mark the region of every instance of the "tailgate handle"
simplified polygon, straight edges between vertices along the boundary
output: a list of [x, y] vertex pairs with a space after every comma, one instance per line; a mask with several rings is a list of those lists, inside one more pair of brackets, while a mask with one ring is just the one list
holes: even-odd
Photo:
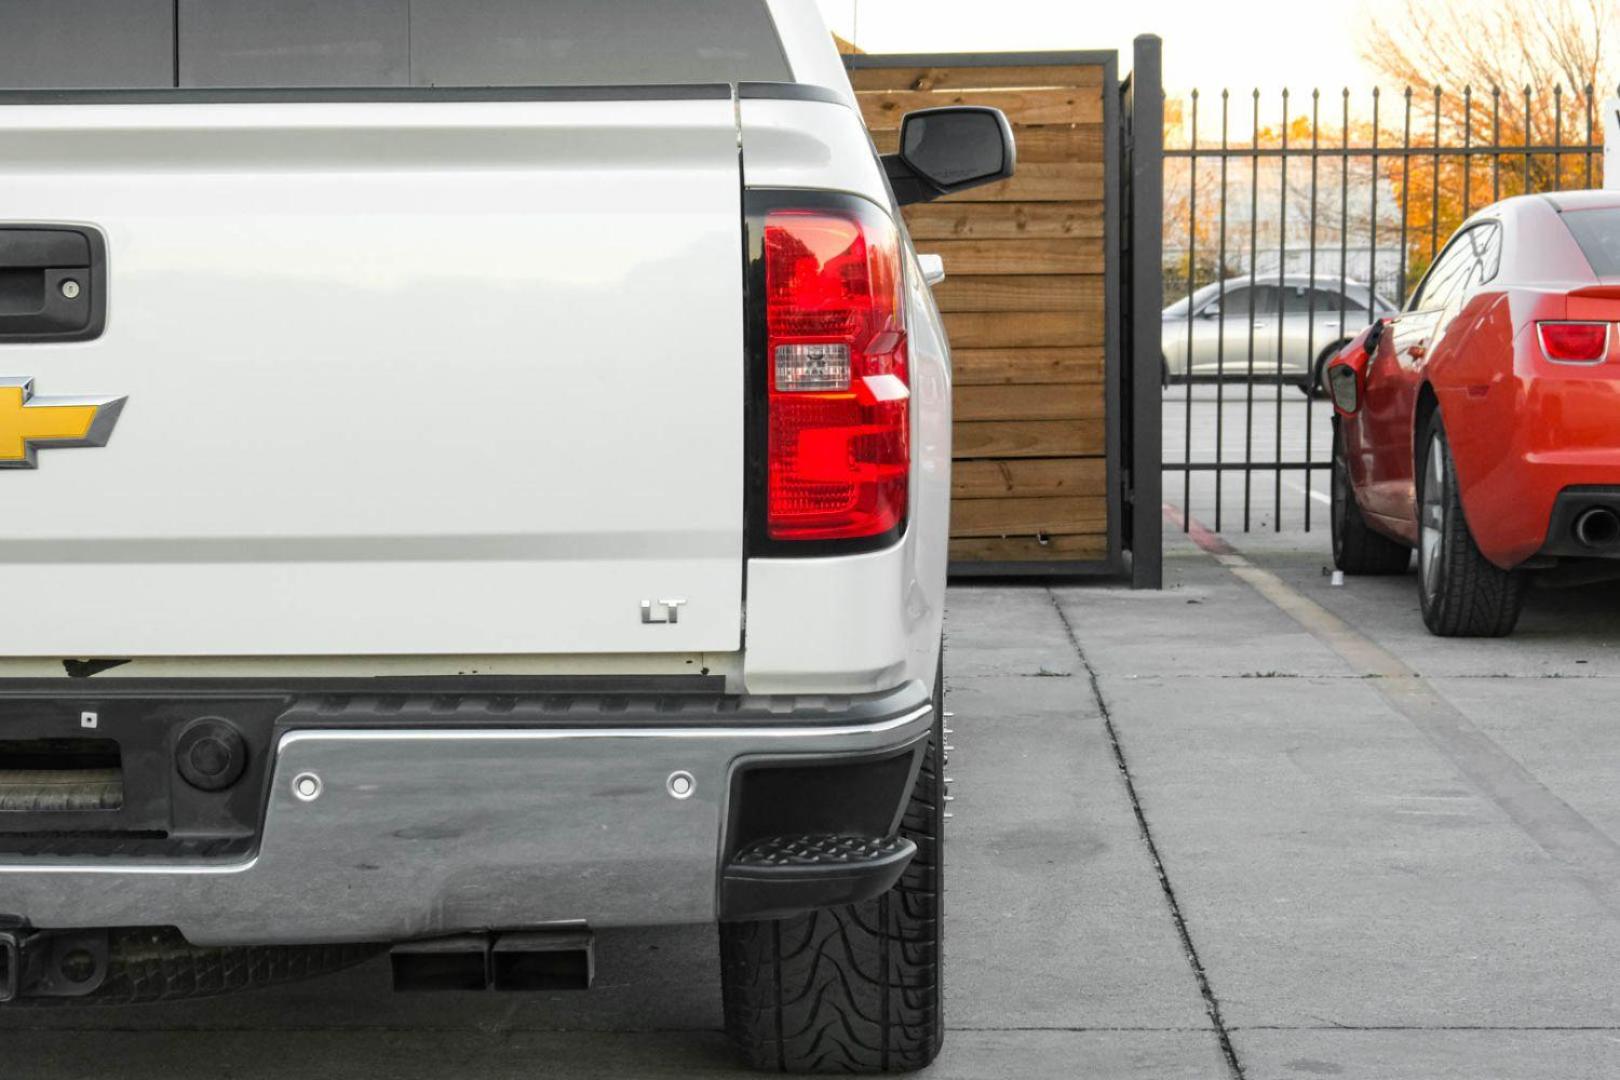
[[74, 226], [0, 226], [0, 344], [79, 341], [98, 337], [104, 325], [106, 284], [105, 243], [98, 230]]

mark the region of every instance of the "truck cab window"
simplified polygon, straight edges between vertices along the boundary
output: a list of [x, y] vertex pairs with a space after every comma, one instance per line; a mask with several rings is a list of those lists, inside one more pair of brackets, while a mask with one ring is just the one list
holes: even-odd
[[297, 0], [271, 5], [258, 0], [173, 0], [11, 0], [0, 6], [0, 89], [438, 87], [625, 85], [789, 81], [793, 78], [765, 0], [484, 0]]

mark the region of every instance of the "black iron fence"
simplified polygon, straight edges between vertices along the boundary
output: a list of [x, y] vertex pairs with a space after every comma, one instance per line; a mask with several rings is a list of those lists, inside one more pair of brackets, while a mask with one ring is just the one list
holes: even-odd
[[1165, 146], [1162, 351], [1164, 468], [1166, 499], [1180, 498], [1185, 528], [1196, 518], [1214, 529], [1311, 528], [1327, 505], [1326, 472], [1331, 466], [1331, 411], [1318, 392], [1322, 365], [1374, 318], [1398, 308], [1457, 226], [1476, 210], [1508, 196], [1602, 185], [1601, 103], [1589, 85], [1579, 90], [1407, 90], [1391, 102], [1378, 91], [1354, 101], [1350, 93], [1288, 95], [1266, 104], [1257, 90], [1243, 100], [1222, 90], [1216, 108], [1198, 93], [1167, 102]]

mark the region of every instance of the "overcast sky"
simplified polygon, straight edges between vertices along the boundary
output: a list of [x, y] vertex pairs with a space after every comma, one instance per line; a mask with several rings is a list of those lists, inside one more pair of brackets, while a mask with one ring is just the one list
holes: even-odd
[[1271, 95], [1286, 85], [1295, 95], [1312, 89], [1366, 91], [1375, 80], [1359, 57], [1357, 28], [1376, 12], [1389, 12], [1397, 0], [1343, 0], [1318, 4], [1292, 0], [914, 0], [818, 0], [832, 28], [869, 52], [1119, 49], [1122, 72], [1129, 68], [1133, 37], [1151, 32], [1162, 37], [1166, 91], [1176, 94], [1195, 87], [1206, 93], [1225, 87], [1237, 92], [1259, 88]]

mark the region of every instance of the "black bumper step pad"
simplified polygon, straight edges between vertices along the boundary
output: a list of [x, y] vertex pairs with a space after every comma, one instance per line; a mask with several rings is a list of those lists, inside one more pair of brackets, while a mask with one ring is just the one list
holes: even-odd
[[868, 900], [887, 892], [898, 880], [918, 849], [911, 840], [896, 836], [884, 837], [831, 834], [795, 834], [765, 838], [747, 844], [727, 862], [722, 876], [721, 917], [723, 921], [745, 921], [780, 918], [792, 914]]

